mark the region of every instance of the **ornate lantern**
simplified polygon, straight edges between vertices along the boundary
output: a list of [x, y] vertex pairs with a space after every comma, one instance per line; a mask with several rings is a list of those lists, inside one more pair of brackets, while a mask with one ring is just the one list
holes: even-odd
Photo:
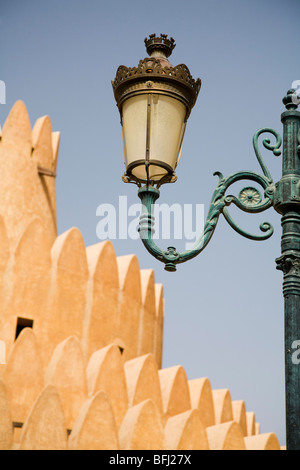
[[123, 66], [118, 67], [115, 79], [112, 83], [115, 98], [120, 112], [125, 162], [125, 173], [123, 177], [123, 182], [135, 182], [139, 187], [143, 184], [159, 186], [164, 183], [176, 181], [175, 170], [180, 158], [182, 146], [187, 120], [196, 101], [201, 85], [201, 79], [194, 80], [188, 68], [183, 63], [173, 68], [168, 59], [176, 45], [174, 39], [162, 34], [158, 37], [154, 34], [145, 39], [146, 50], [149, 56], [139, 62], [139, 66], [130, 68]]

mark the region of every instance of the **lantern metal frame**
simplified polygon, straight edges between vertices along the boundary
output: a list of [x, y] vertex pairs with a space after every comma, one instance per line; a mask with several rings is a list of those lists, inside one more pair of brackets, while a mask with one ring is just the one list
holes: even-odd
[[[120, 114], [121, 125], [123, 129], [123, 122], [122, 107], [125, 101], [133, 97], [140, 95], [147, 95], [148, 99], [147, 118], [147, 126], [145, 148], [145, 159], [140, 159], [128, 165], [122, 179], [124, 182], [137, 184], [140, 187], [144, 184], [160, 187], [164, 183], [176, 182], [177, 178], [174, 169], [163, 161], [149, 159], [150, 114], [151, 102], [150, 95], [164, 95], [175, 99], [183, 103], [186, 109], [183, 132], [180, 138], [179, 153], [178, 157], [180, 157], [181, 148], [184, 136], [185, 126], [192, 109], [196, 102], [201, 86], [201, 80], [193, 78], [187, 66], [182, 63], [174, 67], [167, 60], [175, 46], [175, 42], [173, 38], [168, 39], [167, 35], [162, 34], [159, 38], [154, 34], [145, 39], [145, 43], [147, 51], [150, 55], [159, 52], [158, 56], [151, 56], [140, 61], [137, 67], [127, 67], [123, 65], [118, 67], [115, 78], [112, 82], [113, 91]], [[161, 168], [167, 172], [160, 180], [151, 180], [149, 177], [149, 165], [154, 165]], [[147, 179], [138, 179], [133, 175], [133, 171], [136, 167], [145, 165]]]

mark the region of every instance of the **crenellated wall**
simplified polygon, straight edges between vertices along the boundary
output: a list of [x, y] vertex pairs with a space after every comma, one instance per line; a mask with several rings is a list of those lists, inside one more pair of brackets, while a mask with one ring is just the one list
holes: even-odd
[[47, 232], [50, 242], [54, 242], [57, 235], [56, 222], [55, 177], [38, 173], [38, 168], [45, 169], [55, 174], [58, 153], [60, 133], [52, 132], [51, 121], [47, 115], [37, 120], [32, 130], [26, 107], [22, 101], [17, 101], [11, 110], [3, 126], [0, 150], [1, 183], [0, 188], [0, 213], [4, 219], [9, 239], [12, 245], [16, 244], [31, 221], [36, 217], [40, 219]]
[[0, 426], [0, 449], [103, 449], [139, 450], [148, 449], [159, 450], [163, 449], [178, 450], [232, 450], [263, 449], [281, 450], [275, 433], [260, 434], [255, 422], [255, 415], [246, 411], [244, 401], [232, 401], [229, 390], [212, 390], [208, 377], [189, 381], [182, 366], [159, 369], [154, 355], [149, 353], [124, 362], [120, 349], [114, 343], [94, 352], [86, 365], [80, 341], [74, 336], [70, 336], [56, 346], [48, 364], [43, 364], [41, 352], [43, 347], [32, 328], [24, 328], [12, 348], [7, 364], [2, 370], [0, 385], [0, 411], [2, 419]]
[[57, 236], [56, 221], [55, 176], [59, 142], [59, 132], [52, 132], [51, 122], [48, 116], [38, 118], [32, 130], [24, 102], [18, 100], [13, 107], [3, 127], [0, 143], [0, 167], [2, 178], [0, 189], [0, 302], [1, 309], [0, 324], [0, 339], [5, 342], [8, 355], [15, 340], [18, 318], [23, 322], [32, 321], [35, 332], [43, 345], [41, 354], [43, 363], [47, 363], [57, 344], [73, 334], [81, 343], [85, 361], [97, 350], [114, 342], [123, 349], [124, 360], [149, 352], [153, 353], [160, 365], [162, 354], [163, 303], [161, 286], [155, 284], [153, 269], [141, 271], [135, 254], [117, 258], [112, 244], [108, 241], [86, 248], [81, 233], [76, 227]]
[[3, 221], [0, 232], [0, 241], [2, 256], [0, 263], [1, 293], [0, 339], [5, 342], [8, 355], [15, 341], [18, 319], [33, 321], [33, 328], [42, 345], [42, 360], [44, 364], [48, 362], [57, 344], [69, 336], [75, 335], [80, 342], [86, 363], [94, 351], [114, 342], [122, 349], [124, 361], [142, 354], [153, 352], [159, 365], [162, 355], [163, 301], [161, 285], [155, 285], [153, 270], [141, 270], [136, 256], [132, 255], [117, 258], [111, 241], [102, 242], [86, 249], [80, 231], [75, 227], [58, 236], [51, 247], [45, 228], [39, 219], [32, 219], [13, 249], [10, 249]]
[[50, 119], [46, 116], [38, 119], [32, 130], [25, 105], [19, 100], [12, 109], [4, 125], [0, 143], [0, 169], [1, 173], [0, 200], [0, 340], [5, 343], [6, 363], [0, 365], [0, 449], [59, 449], [190, 450], [194, 449], [211, 450], [281, 449], [274, 433], [261, 434], [253, 412], [247, 412], [244, 401], [232, 401], [229, 389], [212, 390], [209, 378], [189, 380], [183, 367], [179, 365], [162, 369], [164, 304], [163, 285], [156, 284], [153, 269], [141, 270], [136, 255], [117, 257], [110, 240], [86, 248], [81, 233], [76, 227], [57, 236], [56, 221], [55, 176], [60, 133], [52, 132]]
[[244, 401], [232, 401], [229, 390], [212, 390], [208, 377], [189, 381], [181, 365], [159, 370], [154, 354], [149, 353], [124, 362], [120, 349], [114, 343], [94, 352], [86, 365], [80, 341], [74, 336], [70, 336], [56, 346], [48, 364], [44, 365], [41, 359], [42, 346], [32, 328], [24, 328], [12, 348], [7, 364], [2, 371], [0, 383], [0, 411], [2, 419], [0, 425], [0, 449], [75, 449], [146, 450], [232, 450], [263, 449], [281, 450], [278, 441], [274, 433], [259, 434], [259, 428], [256, 424], [254, 413], [247, 412]]

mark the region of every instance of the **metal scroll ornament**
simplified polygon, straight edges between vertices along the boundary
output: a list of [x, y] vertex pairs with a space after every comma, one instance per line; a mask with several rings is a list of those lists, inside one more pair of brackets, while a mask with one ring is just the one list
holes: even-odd
[[[271, 133], [277, 141], [272, 145], [270, 139], [263, 139], [263, 146], [272, 152], [276, 156], [280, 156], [281, 138], [278, 132], [270, 128], [263, 128], [256, 132], [253, 138], [253, 146], [257, 159], [262, 170], [262, 174], [249, 171], [241, 171], [225, 177], [219, 172], [214, 173], [220, 178], [218, 184], [213, 194], [203, 232], [199, 239], [196, 242], [192, 249], [178, 253], [175, 247], [168, 247], [167, 250], [161, 250], [155, 243], [152, 237], [154, 230], [153, 206], [160, 194], [158, 189], [151, 186], [145, 186], [139, 189], [138, 193], [142, 203], [142, 213], [141, 213], [139, 230], [142, 241], [149, 253], [165, 264], [166, 271], [176, 271], [176, 265], [184, 262], [197, 256], [207, 245], [212, 237], [218, 221], [220, 214], [222, 214], [231, 227], [239, 234], [251, 240], [267, 240], [273, 233], [273, 226], [267, 222], [261, 223], [260, 228], [262, 234], [256, 235], [247, 232], [238, 226], [229, 214], [228, 207], [233, 204], [243, 211], [250, 213], [259, 213], [264, 211], [273, 205], [274, 201], [275, 186], [270, 173], [261, 155], [258, 144], [258, 140], [261, 135], [265, 133]], [[225, 195], [228, 189], [232, 184], [243, 180], [247, 180], [255, 182], [262, 187], [262, 193], [254, 187], [248, 186], [241, 190], [237, 196], [231, 195]]]

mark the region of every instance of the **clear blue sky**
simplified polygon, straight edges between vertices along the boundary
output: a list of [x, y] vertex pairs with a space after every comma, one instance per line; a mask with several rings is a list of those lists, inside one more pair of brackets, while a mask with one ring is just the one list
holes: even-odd
[[[2, 126], [13, 103], [20, 98], [26, 103], [32, 125], [38, 117], [48, 114], [51, 118], [54, 131], [61, 131], [57, 184], [58, 224], [59, 234], [75, 225], [80, 229], [87, 246], [96, 243], [97, 207], [102, 203], [118, 204], [119, 195], [128, 195], [128, 205], [138, 202], [135, 186], [122, 183], [123, 155], [119, 118], [111, 87], [117, 67], [121, 64], [133, 66], [146, 56], [144, 37], [152, 33], [164, 33], [174, 37], [177, 45], [171, 58], [172, 64], [185, 63], [195, 77], [202, 78], [202, 89], [189, 121], [176, 184], [162, 187], [160, 203], [205, 204], [205, 214], [218, 179], [212, 175], [217, 169], [225, 175], [241, 170], [260, 171], [252, 147], [252, 136], [260, 127], [273, 127], [281, 132], [280, 114], [284, 110], [281, 100], [293, 81], [299, 79], [299, 2], [295, 0], [153, 0], [134, 0], [107, 2], [100, 0], [0, 0], [0, 28], [1, 52], [0, 79], [7, 83], [7, 105], [0, 105], [0, 121]], [[150, 257], [139, 240], [114, 240], [117, 256], [136, 252], [142, 269], [155, 268], [156, 282], [164, 284], [166, 304], [165, 317], [163, 367], [182, 364], [190, 379], [207, 376], [211, 381], [213, 388], [229, 388], [233, 400], [245, 399], [247, 411], [254, 411], [262, 432], [276, 432], [281, 444], [285, 444], [284, 419], [283, 305], [281, 292], [282, 274], [275, 269], [275, 258], [280, 256], [280, 217], [271, 209], [257, 217], [232, 211], [240, 225], [257, 233], [259, 224], [267, 219], [274, 225], [275, 233], [269, 241], [252, 242], [239, 236], [221, 218], [211, 243], [199, 257], [180, 267], [176, 273], [166, 273], [159, 262]], [[275, 181], [280, 180], [281, 160], [266, 151], [265, 158]], [[175, 244], [181, 250], [185, 241]], [[163, 247], [170, 244], [162, 240]]]

